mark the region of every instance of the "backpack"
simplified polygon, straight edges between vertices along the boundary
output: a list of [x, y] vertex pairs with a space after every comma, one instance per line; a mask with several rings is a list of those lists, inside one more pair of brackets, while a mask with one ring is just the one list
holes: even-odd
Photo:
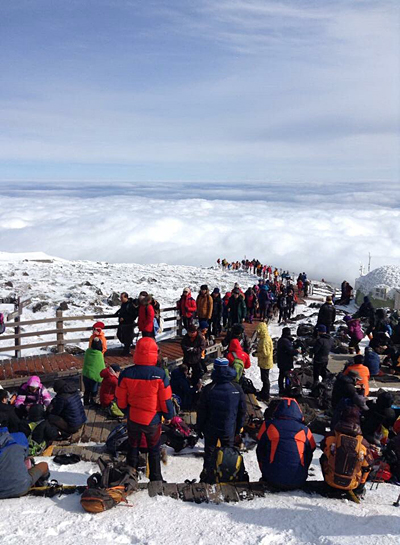
[[4, 314], [2, 313], [0, 313], [0, 334], [4, 333], [6, 328], [4, 321]]
[[232, 366], [236, 373], [236, 378], [232, 381], [238, 383], [239, 383], [242, 378], [243, 373], [244, 369], [244, 364], [242, 360], [238, 358], [235, 352], [233, 352], [234, 359], [231, 366]]
[[171, 423], [167, 426], [165, 426], [166, 438], [166, 444], [172, 447], [177, 453], [187, 447], [193, 448], [197, 442], [199, 438], [197, 433], [188, 426], [179, 416], [172, 417]]
[[127, 496], [138, 489], [137, 473], [135, 469], [121, 462], [115, 463], [112, 462], [106, 463], [100, 457], [98, 463], [101, 473], [96, 473], [90, 476], [87, 481], [88, 488], [83, 492], [80, 502], [84, 510], [90, 513], [98, 513], [108, 510], [122, 502], [127, 502]]
[[128, 449], [128, 433], [126, 424], [120, 424], [113, 429], [108, 436], [105, 443], [106, 451], [116, 457], [118, 452], [127, 453]]
[[285, 395], [290, 396], [301, 396], [303, 391], [301, 378], [302, 372], [300, 369], [292, 369], [287, 371], [285, 377], [284, 385]]
[[362, 444], [363, 438], [361, 435], [351, 436], [336, 432], [334, 437], [326, 446], [324, 450], [327, 459], [324, 465], [324, 477], [325, 481], [329, 486], [343, 490], [355, 490], [364, 479], [363, 475], [365, 472], [364, 463], [367, 453], [367, 448]]
[[243, 375], [239, 383], [242, 389], [245, 394], [257, 394], [257, 390], [254, 385], [252, 381], [248, 378], [244, 376]]
[[244, 460], [242, 455], [236, 447], [225, 447], [215, 449], [211, 462], [212, 472], [211, 477], [214, 483], [241, 482], [249, 482], [249, 477], [245, 469]]
[[301, 324], [298, 326], [297, 333], [296, 331], [297, 336], [302, 337], [313, 336], [314, 331], [314, 327], [312, 324], [304, 323], [306, 324]]

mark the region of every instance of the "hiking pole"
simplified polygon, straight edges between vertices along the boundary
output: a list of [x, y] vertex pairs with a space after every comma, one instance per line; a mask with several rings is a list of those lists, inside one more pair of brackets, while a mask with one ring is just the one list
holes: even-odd
[[400, 503], [400, 493], [397, 499], [393, 504], [393, 506], [398, 507], [399, 507]]

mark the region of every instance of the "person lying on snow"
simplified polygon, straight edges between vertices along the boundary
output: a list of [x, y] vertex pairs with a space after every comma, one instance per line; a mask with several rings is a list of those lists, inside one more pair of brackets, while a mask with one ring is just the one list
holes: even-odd
[[50, 476], [47, 463], [42, 462], [32, 467], [28, 456], [28, 441], [26, 437], [23, 433], [10, 433], [5, 426], [0, 429], [0, 499], [20, 497], [28, 493], [31, 487], [43, 480], [47, 480]]
[[17, 411], [18, 416], [22, 417], [26, 416], [31, 406], [38, 404], [46, 407], [50, 404], [52, 399], [50, 394], [47, 389], [43, 386], [39, 377], [37, 376], [31, 376], [19, 389], [14, 405]]
[[308, 475], [308, 471], [316, 445], [313, 435], [305, 424], [302, 412], [296, 400], [292, 398], [283, 398], [278, 403], [273, 411], [272, 415], [268, 415], [259, 432], [257, 450], [257, 458], [262, 475], [262, 480], [272, 487], [281, 490], [290, 490], [300, 488], [305, 485]]

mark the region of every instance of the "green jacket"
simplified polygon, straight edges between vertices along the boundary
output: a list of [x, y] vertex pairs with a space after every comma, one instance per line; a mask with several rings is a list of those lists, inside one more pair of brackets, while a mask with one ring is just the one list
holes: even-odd
[[90, 348], [86, 350], [84, 358], [84, 363], [82, 371], [83, 376], [91, 379], [97, 382], [102, 382], [102, 378], [100, 377], [100, 373], [105, 367], [104, 359], [103, 355], [101, 351]]

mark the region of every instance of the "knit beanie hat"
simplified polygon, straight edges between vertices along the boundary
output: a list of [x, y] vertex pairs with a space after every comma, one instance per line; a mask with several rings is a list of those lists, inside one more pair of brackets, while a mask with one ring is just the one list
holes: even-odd
[[214, 368], [221, 367], [228, 367], [229, 365], [229, 360], [223, 357], [221, 357], [214, 360]]

